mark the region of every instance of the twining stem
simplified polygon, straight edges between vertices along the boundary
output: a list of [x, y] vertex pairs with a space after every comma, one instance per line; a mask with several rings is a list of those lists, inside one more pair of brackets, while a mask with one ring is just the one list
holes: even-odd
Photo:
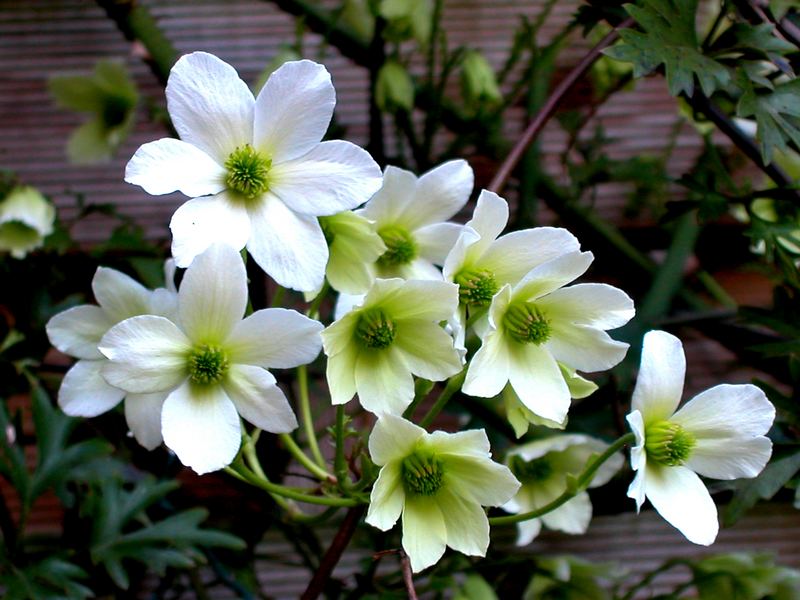
[[279, 435], [286, 448], [295, 459], [312, 474], [319, 479], [323, 481], [333, 482], [336, 478], [311, 460], [303, 451], [291, 436], [292, 435], [284, 433]]
[[418, 424], [423, 428], [427, 428], [441, 411], [449, 400], [461, 387], [464, 381], [466, 374], [466, 369], [463, 369], [461, 372], [449, 379], [445, 387], [433, 405]]
[[317, 464], [323, 469], [327, 468], [327, 464], [320, 451], [317, 439], [311, 412], [308, 382], [308, 374], [306, 365], [302, 365], [297, 368], [297, 376], [299, 392], [299, 404], [301, 419], [309, 448], [312, 455]]
[[604, 37], [597, 45], [593, 47], [558, 85], [537, 114], [532, 120], [498, 170], [487, 189], [496, 193], [500, 193], [514, 169], [521, 159], [527, 149], [536, 138], [546, 124], [555, 113], [563, 98], [572, 87], [588, 70], [600, 56], [603, 50], [616, 41], [619, 36], [619, 30], [629, 27], [635, 22], [630, 16]]
[[505, 525], [517, 523], [540, 517], [553, 511], [573, 498], [588, 487], [600, 466], [625, 446], [635, 441], [635, 434], [628, 433], [619, 438], [602, 453], [589, 462], [579, 476], [569, 485], [567, 490], [551, 502], [540, 508], [524, 513], [500, 517], [489, 518], [490, 525]]

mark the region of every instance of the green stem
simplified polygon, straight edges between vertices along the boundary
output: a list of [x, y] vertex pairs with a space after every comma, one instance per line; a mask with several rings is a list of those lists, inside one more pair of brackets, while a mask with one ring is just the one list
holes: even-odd
[[444, 389], [435, 402], [419, 423], [420, 427], [427, 428], [441, 411], [449, 400], [461, 387], [464, 381], [466, 374], [466, 369], [462, 369], [462, 371], [449, 379]]
[[603, 452], [588, 463], [581, 474], [569, 485], [568, 489], [553, 501], [540, 508], [524, 513], [501, 517], [489, 518], [490, 525], [505, 525], [517, 523], [540, 517], [551, 512], [575, 497], [589, 486], [600, 466], [614, 455], [626, 445], [635, 441], [635, 434], [627, 433], [618, 439]]
[[327, 464], [320, 451], [317, 439], [311, 412], [308, 382], [308, 374], [306, 365], [300, 365], [297, 370], [301, 419], [309, 448], [312, 455], [317, 464], [324, 469], [327, 469]]
[[336, 410], [335, 437], [335, 449], [334, 470], [336, 478], [340, 486], [346, 483], [350, 483], [348, 475], [347, 466], [344, 453], [345, 433], [345, 421], [346, 417], [345, 410], [343, 405], [339, 405]]
[[279, 286], [275, 291], [272, 298], [270, 303], [270, 307], [274, 308], [280, 305], [286, 292], [286, 288]]
[[644, 576], [639, 582], [628, 589], [624, 596], [621, 597], [620, 600], [631, 600], [634, 598], [637, 591], [646, 587], [661, 574], [677, 566], [686, 565], [687, 561], [685, 559], [675, 558], [667, 561], [654, 570]]
[[335, 479], [333, 475], [329, 473], [311, 460], [303, 451], [291, 436], [285, 433], [279, 435], [287, 449], [298, 462], [317, 478], [323, 481], [327, 481], [331, 482]]
[[330, 288], [327, 279], [317, 295], [313, 300], [306, 313], [307, 316], [313, 319], [319, 319], [319, 310], [321, 303], [326, 295]]

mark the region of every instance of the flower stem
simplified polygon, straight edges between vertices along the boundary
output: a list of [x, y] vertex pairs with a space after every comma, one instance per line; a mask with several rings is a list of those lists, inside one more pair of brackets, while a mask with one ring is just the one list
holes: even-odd
[[333, 482], [335, 479], [333, 475], [329, 473], [314, 462], [308, 457], [289, 434], [284, 433], [279, 435], [286, 448], [298, 462], [317, 478], [323, 481]]
[[567, 490], [551, 502], [535, 510], [520, 514], [500, 517], [489, 518], [490, 525], [505, 525], [517, 523], [540, 517], [551, 512], [567, 502], [589, 486], [600, 466], [625, 446], [635, 441], [635, 434], [627, 433], [619, 438], [602, 453], [589, 462], [580, 475], [569, 484]]
[[348, 475], [344, 452], [345, 432], [345, 418], [346, 418], [344, 406], [338, 405], [336, 411], [336, 420], [334, 432], [335, 434], [335, 448], [334, 471], [337, 480], [340, 486], [346, 483], [350, 483]]
[[325, 469], [327, 464], [320, 451], [317, 439], [311, 412], [308, 382], [308, 374], [306, 365], [302, 365], [297, 368], [297, 377], [298, 381], [301, 419], [309, 448], [314, 459], [321, 468]]
[[427, 428], [441, 411], [449, 400], [461, 387], [464, 381], [466, 374], [466, 369], [462, 369], [462, 371], [449, 379], [444, 389], [435, 402], [419, 423], [420, 427]]

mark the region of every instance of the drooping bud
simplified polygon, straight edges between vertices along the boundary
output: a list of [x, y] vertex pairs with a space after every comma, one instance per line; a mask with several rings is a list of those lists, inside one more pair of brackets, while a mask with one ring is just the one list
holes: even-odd
[[225, 181], [227, 187], [246, 199], [251, 200], [259, 196], [268, 190], [269, 186], [268, 176], [272, 161], [256, 150], [249, 143], [238, 147], [231, 153], [224, 165], [227, 170], [227, 175]]
[[649, 424], [645, 429], [645, 448], [648, 460], [667, 466], [678, 466], [684, 464], [690, 456], [696, 442], [694, 435], [686, 431], [681, 425], [664, 420]]
[[466, 53], [462, 65], [462, 84], [464, 96], [468, 103], [475, 105], [485, 102], [492, 103], [497, 102], [502, 98], [492, 67], [484, 56], [479, 51], [471, 50]]
[[380, 349], [389, 347], [395, 339], [396, 331], [393, 321], [386, 316], [380, 309], [369, 309], [361, 312], [355, 331], [357, 337], [367, 348]]
[[543, 313], [534, 303], [512, 303], [507, 309], [503, 319], [503, 324], [507, 333], [514, 339], [521, 343], [532, 343], [538, 345], [545, 343], [551, 335], [551, 327], [549, 321]]
[[443, 472], [441, 463], [434, 455], [421, 452], [415, 452], [403, 460], [401, 468], [404, 487], [407, 494], [427, 496], [434, 495], [443, 485]]
[[454, 282], [459, 285], [459, 297], [462, 304], [481, 307], [488, 306], [498, 290], [498, 285], [492, 273], [485, 270], [462, 270], [454, 278]]
[[196, 384], [203, 385], [209, 385], [218, 383], [223, 379], [229, 368], [229, 362], [226, 354], [221, 348], [204, 344], [193, 349], [189, 357], [188, 364], [189, 380]]
[[398, 110], [410, 111], [414, 104], [414, 86], [408, 71], [399, 63], [395, 61], [388, 61], [379, 70], [375, 86], [375, 102], [382, 111], [389, 112], [394, 112]]

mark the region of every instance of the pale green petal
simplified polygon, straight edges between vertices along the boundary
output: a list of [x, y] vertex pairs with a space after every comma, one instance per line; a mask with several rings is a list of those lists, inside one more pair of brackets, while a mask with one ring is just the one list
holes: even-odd
[[573, 399], [582, 399], [594, 393], [598, 388], [597, 384], [578, 375], [576, 371], [560, 363], [558, 364]]
[[358, 342], [354, 338], [359, 319], [359, 315], [358, 311], [345, 312], [347, 313], [326, 328], [321, 334], [324, 352], [329, 357], [333, 356], [345, 351]]
[[531, 344], [522, 344], [509, 342], [510, 356], [509, 381], [522, 402], [529, 410], [542, 417], [560, 423], [566, 418], [571, 402], [570, 394], [556, 361], [545, 348]]
[[521, 485], [507, 467], [494, 462], [488, 458], [480, 458], [469, 456], [446, 455], [444, 470], [446, 485], [451, 488], [454, 492], [483, 506], [501, 506], [514, 496]]
[[439, 324], [420, 320], [405, 320], [398, 323], [396, 337], [394, 343], [406, 364], [414, 375], [432, 381], [441, 381], [461, 371], [462, 366], [459, 354], [454, 347], [453, 339]]
[[635, 314], [633, 301], [626, 293], [619, 289], [605, 284], [588, 283], [573, 285], [562, 289], [556, 290], [536, 302], [539, 306], [555, 319], [577, 324], [586, 325], [605, 330], [617, 328], [627, 323]]
[[386, 250], [386, 246], [369, 220], [350, 211], [346, 211], [329, 217], [321, 217], [320, 221], [327, 235], [333, 237], [329, 250], [329, 258], [326, 274], [330, 284], [337, 291], [354, 294], [365, 293], [371, 285], [374, 278], [374, 270], [372, 265]]
[[371, 492], [369, 509], [365, 520], [369, 524], [383, 531], [391, 529], [397, 521], [401, 514], [405, 499], [405, 494], [402, 483], [400, 462], [394, 462], [386, 463], [380, 471], [378, 478], [374, 484]]
[[516, 543], [517, 546], [525, 546], [529, 544], [537, 537], [541, 530], [542, 524], [540, 519], [531, 519], [517, 524], [518, 532]]
[[327, 361], [326, 374], [332, 405], [341, 405], [351, 400], [357, 391], [355, 379], [355, 372], [358, 355], [358, 350], [355, 344], [339, 353], [329, 357]]
[[402, 545], [411, 562], [412, 571], [416, 573], [436, 563], [443, 555], [446, 547], [447, 531], [442, 513], [436, 501], [430, 497], [421, 496], [413, 497], [408, 496], [406, 500], [402, 515]]
[[435, 497], [445, 522], [447, 545], [455, 550], [471, 556], [485, 556], [489, 541], [489, 525], [487, 517], [480, 505], [458, 495], [445, 486]]
[[410, 370], [397, 352], [393, 352], [393, 347], [382, 350], [363, 349], [359, 354], [356, 360], [355, 371], [355, 380], [360, 403], [367, 410], [375, 414], [390, 414], [397, 415], [401, 414], [414, 398], [414, 382]]
[[400, 417], [389, 415], [383, 415], [378, 420], [369, 438], [369, 450], [372, 461], [379, 466], [388, 464], [393, 461], [400, 461], [412, 453], [419, 440], [427, 435], [424, 429]]
[[482, 397], [492, 397], [500, 393], [509, 380], [510, 366], [510, 358], [506, 341], [501, 332], [493, 330], [484, 338], [482, 346], [470, 361], [462, 391], [467, 395]]
[[396, 320], [415, 320], [445, 321], [454, 314], [458, 306], [458, 286], [450, 282], [429, 280], [425, 281], [417, 280], [405, 281], [394, 279], [392, 280], [377, 280], [372, 290], [368, 293], [364, 306], [378, 305], [386, 311], [387, 315]]
[[491, 456], [489, 440], [484, 429], [474, 429], [452, 433], [441, 431], [436, 431], [431, 434], [427, 443], [427, 446], [435, 450], [436, 454], [447, 454], [465, 457], [476, 457], [482, 460]]
[[593, 254], [589, 252], [571, 252], [556, 257], [535, 267], [513, 288], [513, 299], [523, 301], [535, 300], [564, 286], [583, 274], [589, 267], [593, 259]]

